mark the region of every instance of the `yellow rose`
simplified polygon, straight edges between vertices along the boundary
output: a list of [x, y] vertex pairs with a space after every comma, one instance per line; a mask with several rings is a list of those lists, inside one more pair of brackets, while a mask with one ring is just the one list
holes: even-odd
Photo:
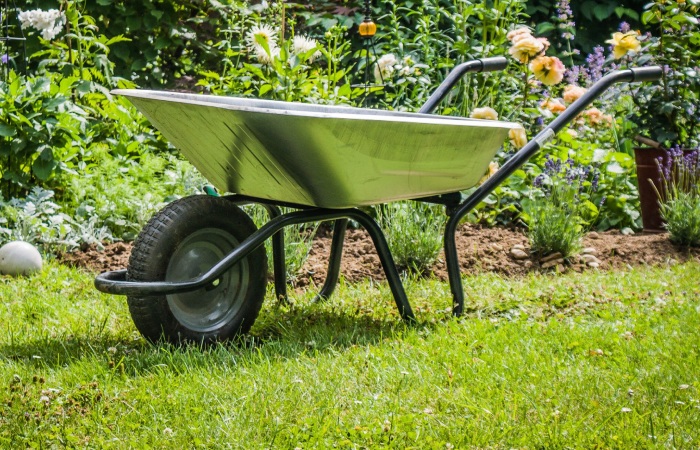
[[526, 145], [528, 141], [526, 132], [524, 128], [514, 128], [510, 130], [508, 135], [511, 144], [515, 149], [520, 149]]
[[637, 38], [637, 34], [634, 30], [626, 33], [618, 32], [614, 33], [612, 39], [605, 42], [613, 45], [613, 55], [615, 59], [619, 59], [626, 55], [630, 50], [635, 52], [640, 51], [641, 45]]
[[562, 62], [557, 57], [539, 56], [532, 61], [529, 66], [536, 78], [544, 84], [549, 86], [557, 84], [563, 79], [565, 68]]
[[527, 36], [514, 42], [509, 50], [509, 54], [518, 61], [525, 64], [544, 50], [544, 45], [542, 41], [532, 36]]
[[470, 113], [470, 118], [479, 119], [498, 120], [498, 113], [493, 109], [489, 107], [483, 107], [481, 108], [476, 108]]

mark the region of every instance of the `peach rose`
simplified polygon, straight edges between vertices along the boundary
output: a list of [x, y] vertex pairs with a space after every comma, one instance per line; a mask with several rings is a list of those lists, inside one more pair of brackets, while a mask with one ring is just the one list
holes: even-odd
[[610, 124], [613, 122], [612, 116], [605, 114], [597, 108], [593, 107], [583, 112], [583, 114], [588, 120], [592, 125], [597, 125], [605, 123]]
[[480, 108], [476, 108], [470, 113], [470, 118], [479, 119], [498, 120], [498, 114], [493, 108], [487, 107], [482, 107]]
[[514, 43], [526, 37], [531, 37], [531, 30], [526, 27], [521, 27], [507, 33], [507, 38], [510, 42]]
[[544, 84], [549, 86], [557, 84], [562, 81], [565, 70], [563, 63], [557, 57], [543, 56], [539, 56], [532, 61], [529, 66], [536, 78]]
[[547, 109], [553, 113], [558, 113], [562, 112], [566, 110], [566, 106], [558, 99], [548, 98], [541, 103], [540, 106]]
[[524, 128], [513, 128], [509, 130], [508, 138], [511, 144], [514, 148], [519, 149], [523, 147], [527, 144], [528, 140], [526, 132]]
[[487, 172], [479, 181], [478, 183], [479, 185], [483, 184], [486, 180], [495, 174], [499, 168], [499, 167], [498, 163], [494, 162], [490, 162], [489, 165]]
[[516, 41], [515, 41], [509, 50], [509, 54], [514, 58], [524, 64], [529, 62], [532, 58], [541, 53], [544, 49], [544, 44], [538, 39], [532, 36], [528, 36]]
[[576, 85], [571, 84], [564, 87], [563, 97], [564, 101], [568, 103], [572, 103], [581, 97], [587, 91], [586, 89]]

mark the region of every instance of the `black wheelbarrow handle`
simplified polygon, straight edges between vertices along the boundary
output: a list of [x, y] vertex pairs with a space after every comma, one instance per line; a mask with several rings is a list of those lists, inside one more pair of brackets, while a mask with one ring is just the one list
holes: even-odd
[[421, 108], [417, 112], [422, 113], [430, 114], [447, 95], [450, 91], [460, 80], [466, 73], [475, 72], [487, 72], [504, 70], [509, 63], [505, 57], [492, 57], [469, 61], [458, 65], [450, 72], [446, 78], [436, 89]]
[[455, 238], [456, 229], [461, 219], [526, 162], [560, 131], [572, 121], [606, 90], [614, 84], [628, 82], [646, 82], [660, 80], [664, 70], [658, 66], [651, 66], [615, 71], [610, 73], [599, 80], [583, 95], [571, 105], [500, 167], [498, 171], [475, 190], [472, 194], [453, 210], [446, 224], [444, 239], [445, 258], [448, 271], [448, 276], [454, 301], [453, 311], [456, 316], [462, 314], [464, 298], [461, 281]]

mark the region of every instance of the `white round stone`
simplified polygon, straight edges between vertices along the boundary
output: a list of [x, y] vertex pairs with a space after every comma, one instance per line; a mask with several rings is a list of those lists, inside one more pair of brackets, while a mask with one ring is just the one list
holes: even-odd
[[27, 276], [41, 270], [42, 266], [42, 259], [38, 250], [32, 245], [26, 242], [20, 241], [14, 241], [6, 244], [0, 248], [0, 275], [7, 275], [16, 276], [23, 275]]

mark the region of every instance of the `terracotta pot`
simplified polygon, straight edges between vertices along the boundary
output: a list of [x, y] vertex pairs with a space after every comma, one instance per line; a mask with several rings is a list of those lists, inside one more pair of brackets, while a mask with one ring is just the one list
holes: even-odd
[[[661, 178], [656, 160], [661, 157], [664, 165], [668, 163], [667, 151], [662, 149], [654, 148], [634, 148], [638, 183], [643, 230], [645, 232], [657, 233], [665, 231], [664, 224], [660, 214], [659, 195], [657, 189], [663, 196], [663, 191], [661, 185]], [[684, 148], [683, 153], [689, 153], [693, 150], [685, 150]]]

